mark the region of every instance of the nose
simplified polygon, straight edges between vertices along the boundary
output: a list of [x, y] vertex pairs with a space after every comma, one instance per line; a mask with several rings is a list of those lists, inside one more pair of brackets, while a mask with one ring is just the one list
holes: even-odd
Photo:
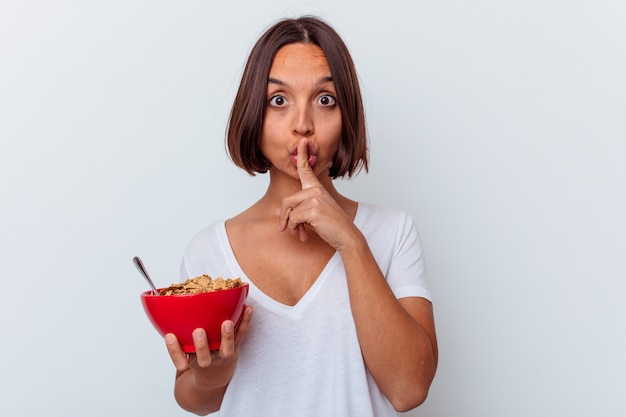
[[303, 104], [294, 108], [293, 127], [293, 134], [303, 137], [307, 137], [313, 134], [314, 129], [314, 125], [312, 115], [312, 110], [307, 104]]

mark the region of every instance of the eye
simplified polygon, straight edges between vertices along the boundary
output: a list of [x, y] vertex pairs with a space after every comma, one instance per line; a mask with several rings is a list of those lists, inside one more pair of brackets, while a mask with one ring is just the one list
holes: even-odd
[[287, 102], [286, 98], [280, 95], [276, 95], [272, 97], [271, 97], [269, 101], [269, 106], [279, 107], [283, 106], [287, 104]]
[[318, 99], [318, 103], [323, 106], [332, 106], [336, 104], [336, 100], [333, 96], [329, 94], [321, 95]]

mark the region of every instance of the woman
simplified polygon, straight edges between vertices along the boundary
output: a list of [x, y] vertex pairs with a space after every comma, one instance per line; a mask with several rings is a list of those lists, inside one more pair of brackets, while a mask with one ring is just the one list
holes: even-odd
[[232, 110], [227, 135], [229, 153], [234, 163], [252, 175], [269, 172], [269, 185], [263, 197], [244, 212], [202, 230], [192, 241], [183, 259], [182, 278], [205, 274], [239, 277], [250, 283], [247, 311], [236, 333], [232, 321], [223, 322], [221, 348], [210, 352], [203, 329], [194, 330], [196, 354], [185, 355], [173, 334], [165, 337], [167, 349], [177, 369], [175, 391], [177, 402], [186, 410], [202, 415], [218, 410], [225, 416], [390, 416], [413, 408], [424, 402], [437, 365], [437, 347], [430, 295], [426, 286], [421, 248], [415, 224], [405, 212], [355, 202], [337, 192], [332, 179], [351, 176], [368, 165], [363, 108], [356, 73], [347, 47], [333, 29], [315, 17], [282, 20], [266, 31], [251, 51]]

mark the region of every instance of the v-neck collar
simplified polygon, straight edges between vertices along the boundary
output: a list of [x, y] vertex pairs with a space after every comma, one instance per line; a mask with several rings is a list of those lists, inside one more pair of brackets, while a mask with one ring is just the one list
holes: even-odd
[[[245, 273], [237, 260], [231, 245], [226, 229], [226, 221], [224, 220], [219, 226], [217, 230], [223, 252], [230, 267], [234, 272], [241, 277], [243, 281], [248, 282], [250, 287], [249, 296], [252, 297], [266, 308], [278, 314], [296, 319], [301, 317], [303, 313], [315, 298], [332, 270], [341, 260], [339, 253], [335, 251], [311, 286], [299, 300], [293, 306], [282, 303], [269, 296], [259, 289], [249, 277]], [[359, 227], [359, 222], [361, 210], [361, 204], [359, 202], [355, 216], [354, 223]]]

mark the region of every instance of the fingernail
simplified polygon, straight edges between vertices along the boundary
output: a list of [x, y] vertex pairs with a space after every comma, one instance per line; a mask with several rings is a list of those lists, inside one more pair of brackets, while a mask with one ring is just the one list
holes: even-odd
[[193, 333], [193, 337], [194, 339], [199, 341], [203, 339], [204, 335], [204, 332], [200, 329], [195, 329]]
[[166, 334], [165, 337], [165, 343], [169, 345], [174, 344], [176, 340], [176, 337], [172, 334]]
[[233, 330], [233, 323], [231, 322], [229, 322], [225, 324], [225, 330], [227, 333], [231, 333]]

